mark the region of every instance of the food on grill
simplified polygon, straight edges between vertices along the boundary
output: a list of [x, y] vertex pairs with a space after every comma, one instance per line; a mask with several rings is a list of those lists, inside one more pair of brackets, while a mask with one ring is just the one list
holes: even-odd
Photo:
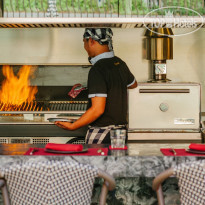
[[80, 92], [88, 88], [83, 87], [81, 84], [75, 84], [72, 88], [68, 94], [70, 97], [75, 98], [80, 94]]

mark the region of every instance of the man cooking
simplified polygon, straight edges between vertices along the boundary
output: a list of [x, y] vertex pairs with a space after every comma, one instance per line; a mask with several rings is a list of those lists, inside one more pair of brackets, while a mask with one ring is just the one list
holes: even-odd
[[110, 144], [110, 130], [114, 128], [122, 128], [126, 129], [127, 121], [126, 119], [127, 115], [127, 88], [137, 88], [137, 82], [124, 61], [114, 55], [112, 43], [112, 30], [109, 28], [86, 28], [83, 37], [84, 47], [88, 54], [89, 60], [92, 65], [88, 75], [88, 88], [89, 108], [78, 120], [73, 123], [59, 121], [54, 124], [64, 129], [71, 130], [75, 130], [84, 126], [89, 125], [85, 140], [89, 144]]

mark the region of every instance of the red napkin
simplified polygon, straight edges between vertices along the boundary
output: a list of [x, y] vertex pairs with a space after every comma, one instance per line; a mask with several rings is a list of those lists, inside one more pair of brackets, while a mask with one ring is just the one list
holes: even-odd
[[46, 144], [45, 148], [48, 149], [60, 151], [82, 151], [83, 149], [83, 145], [79, 144], [61, 144], [50, 143]]
[[205, 144], [197, 144], [193, 143], [189, 145], [189, 148], [194, 150], [205, 151]]

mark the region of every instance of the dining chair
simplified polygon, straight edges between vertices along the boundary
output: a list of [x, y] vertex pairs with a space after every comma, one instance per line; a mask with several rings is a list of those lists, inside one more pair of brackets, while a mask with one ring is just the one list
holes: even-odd
[[48, 160], [36, 162], [30, 160], [26, 162], [14, 163], [5, 167], [0, 167], [0, 186], [2, 190], [4, 205], [23, 205], [27, 204], [32, 205], [66, 205], [70, 204], [75, 205], [90, 205], [91, 201], [93, 186], [96, 177], [104, 178], [104, 182], [101, 189], [101, 193], [99, 199], [99, 205], [106, 205], [106, 197], [109, 190], [113, 190], [115, 187], [115, 182], [114, 178], [102, 170], [88, 164], [83, 164], [71, 161]]
[[205, 160], [198, 160], [200, 161], [196, 161], [187, 163], [183, 163], [177, 166], [168, 169], [164, 171], [154, 178], [153, 182], [152, 187], [157, 193], [158, 205], [165, 205], [165, 201], [163, 195], [162, 187], [162, 183], [169, 177], [173, 175], [177, 177], [178, 181], [179, 190], [180, 194], [180, 198], [181, 204], [186, 205], [205, 205]]

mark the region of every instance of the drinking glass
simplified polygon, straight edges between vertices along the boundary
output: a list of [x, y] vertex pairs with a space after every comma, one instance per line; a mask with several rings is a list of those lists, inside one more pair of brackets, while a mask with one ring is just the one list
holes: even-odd
[[126, 129], [112, 129], [110, 132], [111, 144], [111, 148], [123, 148], [125, 147], [126, 131], [127, 133]]

